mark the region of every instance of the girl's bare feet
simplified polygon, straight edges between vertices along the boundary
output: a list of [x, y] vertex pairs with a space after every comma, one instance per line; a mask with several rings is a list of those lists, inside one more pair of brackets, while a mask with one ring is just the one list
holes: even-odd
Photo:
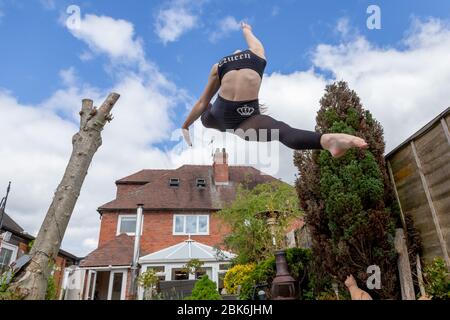
[[344, 155], [347, 150], [351, 148], [359, 148], [364, 149], [368, 147], [368, 145], [364, 139], [354, 136], [346, 134], [324, 134], [321, 139], [321, 144], [323, 148], [331, 153], [334, 158], [338, 158]]

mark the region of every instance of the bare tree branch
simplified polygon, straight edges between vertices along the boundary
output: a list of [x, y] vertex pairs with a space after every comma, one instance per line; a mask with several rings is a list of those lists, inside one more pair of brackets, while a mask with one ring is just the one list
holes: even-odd
[[93, 100], [83, 99], [80, 115], [80, 130], [72, 137], [73, 150], [62, 180], [57, 188], [55, 194], [31, 251], [31, 262], [21, 273], [17, 275], [9, 290], [28, 300], [41, 300], [45, 298], [48, 278], [52, 270], [52, 266], [58, 254], [63, 237], [72, 214], [93, 157], [102, 143], [101, 133], [107, 121], [112, 119], [110, 112], [121, 95], [112, 92], [98, 110], [93, 105]]

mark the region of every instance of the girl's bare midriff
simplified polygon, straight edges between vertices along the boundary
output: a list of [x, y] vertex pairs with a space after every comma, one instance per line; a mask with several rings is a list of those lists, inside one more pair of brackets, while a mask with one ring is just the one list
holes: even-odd
[[259, 74], [255, 71], [251, 69], [242, 69], [238, 70], [233, 70], [226, 73], [222, 80], [221, 86], [219, 90], [219, 95], [225, 99], [233, 101], [241, 101], [258, 99], [260, 89], [262, 80]]

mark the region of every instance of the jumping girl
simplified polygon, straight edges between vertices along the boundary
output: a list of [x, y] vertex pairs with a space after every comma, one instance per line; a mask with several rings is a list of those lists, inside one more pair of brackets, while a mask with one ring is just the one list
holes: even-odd
[[[202, 95], [193, 108], [182, 127], [184, 136], [187, 143], [192, 146], [189, 133], [189, 128], [200, 116], [203, 125], [207, 128], [211, 128], [224, 132], [232, 132], [247, 140], [252, 136], [249, 132], [254, 132], [253, 139], [259, 142], [277, 140], [293, 150], [321, 149], [328, 150], [335, 157], [341, 157], [349, 148], [367, 148], [367, 143], [361, 138], [345, 134], [325, 134], [293, 128], [281, 121], [276, 120], [269, 116], [261, 113], [258, 97], [264, 71], [267, 64], [263, 45], [255, 36], [250, 25], [242, 22], [242, 31], [249, 48], [245, 51], [237, 50], [231, 55], [224, 57], [212, 67], [206, 87]], [[213, 104], [209, 102], [219, 90], [217, 98]]]

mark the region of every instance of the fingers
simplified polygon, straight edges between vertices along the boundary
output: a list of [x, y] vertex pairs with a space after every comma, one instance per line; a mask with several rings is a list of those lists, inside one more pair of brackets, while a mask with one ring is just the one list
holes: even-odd
[[357, 141], [357, 146], [360, 148], [364, 149], [368, 148], [368, 144], [364, 139], [360, 138]]
[[242, 29], [243, 29], [247, 28], [251, 30], [251, 26], [247, 23], [245, 21], [241, 21], [241, 25]]
[[188, 145], [188, 146], [192, 147], [192, 142], [190, 138], [189, 130], [187, 129], [182, 129], [183, 135], [183, 136], [185, 140]]

